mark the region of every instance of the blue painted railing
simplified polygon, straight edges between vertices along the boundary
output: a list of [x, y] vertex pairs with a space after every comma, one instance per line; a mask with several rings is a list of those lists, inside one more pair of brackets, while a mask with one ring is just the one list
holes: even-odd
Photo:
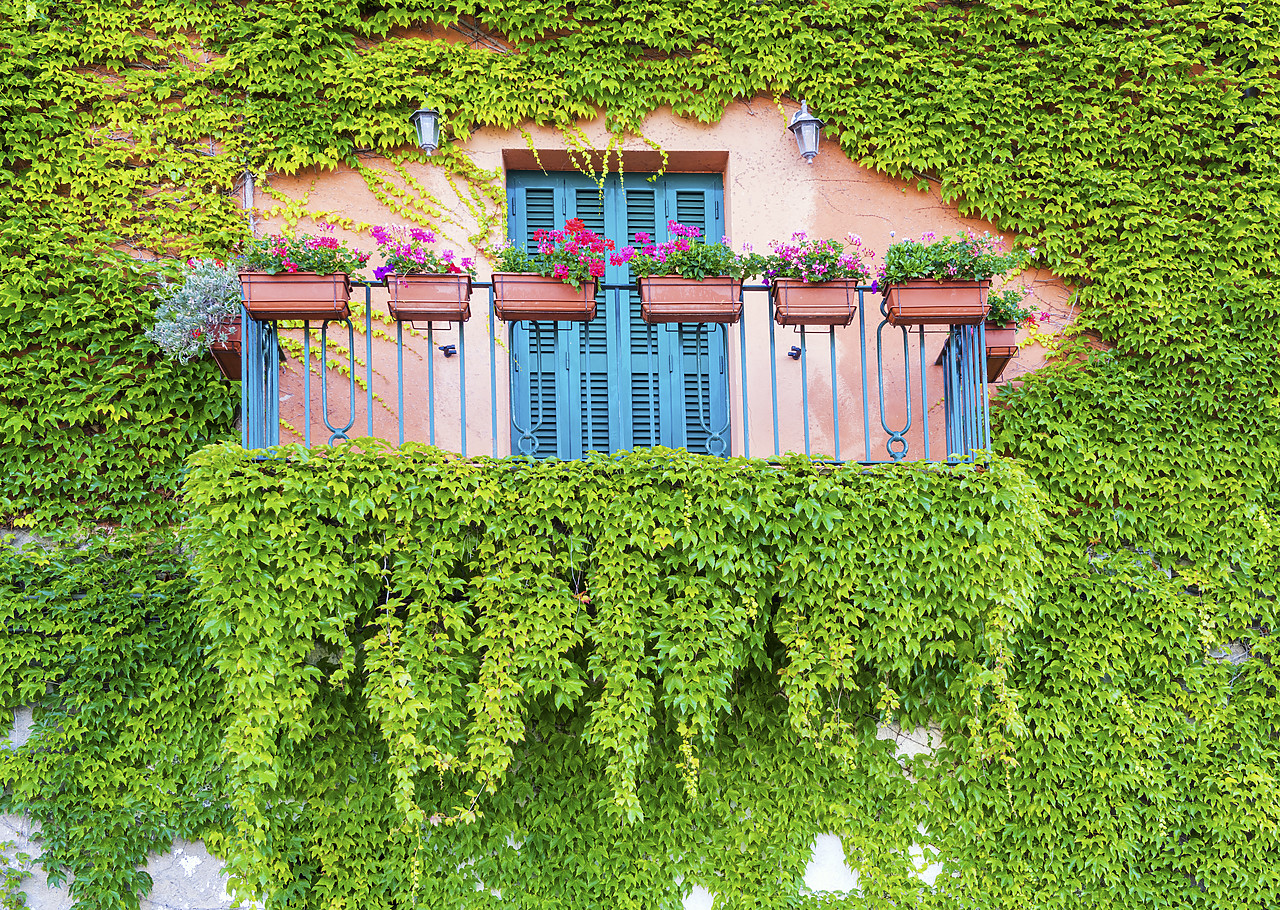
[[[869, 287], [859, 288], [855, 321], [850, 327], [796, 329], [797, 342], [785, 356], [799, 361], [803, 452], [836, 462], [885, 463], [910, 459], [967, 461], [991, 447], [984, 326], [894, 327], [885, 320], [881, 296]], [[363, 396], [357, 393], [357, 333], [351, 319], [302, 326], [302, 442], [311, 447], [313, 414], [313, 330], [319, 330], [319, 412], [331, 442], [362, 435], [374, 436], [374, 325], [372, 283], [357, 283], [364, 290], [363, 337]], [[802, 449], [785, 443], [780, 429], [778, 333], [789, 328], [775, 324], [765, 285], [746, 285], [742, 291], [747, 313], [736, 325], [739, 387], [730, 394], [739, 397], [738, 426], [714, 430], [728, 451], [731, 436], [741, 444], [737, 453], [747, 457], [776, 457]], [[276, 323], [253, 321], [244, 310], [241, 357], [242, 445], [255, 450], [280, 444], [281, 351]], [[862, 385], [851, 406], [843, 406], [838, 390], [830, 390], [834, 452], [812, 452], [809, 360], [825, 346], [832, 377], [837, 377], [837, 348], [855, 343]], [[437, 346], [433, 328], [426, 328], [427, 376], [425, 403], [410, 390], [410, 406], [428, 409], [428, 443], [436, 444], [436, 353], [450, 347], [446, 359], [457, 358], [459, 382], [460, 455], [467, 455], [468, 416], [466, 323], [456, 324], [456, 343]], [[488, 297], [487, 318], [489, 455], [506, 454], [502, 429], [512, 428], [512, 415], [500, 406], [500, 363], [508, 358], [506, 345], [498, 342], [491, 283], [473, 282], [475, 292]], [[767, 324], [772, 445], [753, 444], [751, 408], [760, 405], [751, 391], [749, 351], [761, 321], [752, 314], [762, 314]], [[395, 323], [395, 384], [398, 442], [405, 442], [404, 325]], [[943, 441], [941, 452], [929, 429], [929, 365], [942, 368]], [[337, 417], [331, 414], [331, 374], [346, 372], [347, 412]], [[329, 370], [331, 329], [346, 335], [347, 369]], [[887, 375], [886, 354], [901, 345], [900, 373]], [[861, 445], [842, 446], [841, 426], [861, 431]], [[873, 452], [873, 416], [883, 437], [883, 452]], [[357, 428], [357, 400], [364, 397], [364, 434]], [[633, 285], [603, 285], [607, 294], [627, 294]], [[912, 453], [907, 437], [915, 428], [921, 449]], [[898, 398], [885, 389], [902, 379]], [[936, 360], [925, 349], [940, 347]], [[877, 307], [869, 318], [867, 302]]]

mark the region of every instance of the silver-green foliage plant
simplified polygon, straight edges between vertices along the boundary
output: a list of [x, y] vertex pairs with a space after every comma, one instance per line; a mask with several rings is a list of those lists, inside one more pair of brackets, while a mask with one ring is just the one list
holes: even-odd
[[207, 353], [213, 344], [226, 342], [234, 330], [229, 320], [239, 315], [242, 300], [241, 285], [235, 268], [217, 259], [190, 259], [185, 265], [180, 282], [165, 281], [155, 292], [157, 302], [155, 325], [146, 333], [171, 359], [186, 363]]

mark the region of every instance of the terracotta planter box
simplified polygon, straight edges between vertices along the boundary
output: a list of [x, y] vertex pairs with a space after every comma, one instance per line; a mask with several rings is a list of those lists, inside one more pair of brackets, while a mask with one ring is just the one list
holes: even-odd
[[220, 332], [224, 329], [231, 329], [230, 333], [225, 340], [213, 342], [210, 347], [210, 353], [222, 375], [228, 380], [237, 381], [241, 379], [241, 316], [233, 316], [222, 319]]
[[896, 326], [931, 325], [976, 325], [984, 320], [989, 308], [987, 297], [990, 282], [937, 281], [930, 279], [919, 279], [888, 286], [884, 292], [889, 323]]
[[471, 315], [469, 302], [472, 290], [470, 274], [425, 274], [405, 275], [387, 274], [383, 281], [390, 293], [388, 306], [391, 316], [399, 321], [444, 322], [465, 322]]
[[1017, 323], [1012, 322], [1003, 324], [987, 322], [985, 326], [985, 342], [987, 350], [1012, 348], [1016, 350], [1017, 344], [1016, 339]]
[[725, 276], [713, 276], [697, 281], [674, 276], [644, 276], [637, 281], [641, 298], [641, 317], [646, 324], [685, 323], [711, 323], [732, 324], [738, 322], [742, 315], [741, 280]]
[[802, 325], [849, 326], [855, 317], [858, 297], [858, 281], [851, 279], [840, 279], [827, 282], [810, 282], [794, 278], [777, 278], [772, 281], [770, 292], [774, 305], [774, 317], [777, 324], [792, 326]]
[[351, 283], [347, 274], [340, 273], [323, 276], [306, 272], [270, 274], [258, 272], [240, 272], [246, 307], [252, 318], [261, 321], [274, 321], [288, 319], [323, 321], [348, 318]]
[[1017, 354], [1018, 348], [1016, 341], [1017, 323], [1000, 324], [988, 322], [985, 327], [985, 346], [987, 381], [992, 382], [999, 378], [1005, 368]]
[[504, 321], [589, 321], [596, 316], [596, 284], [593, 280], [578, 289], [558, 279], [526, 273], [493, 273], [493, 281], [495, 314]]

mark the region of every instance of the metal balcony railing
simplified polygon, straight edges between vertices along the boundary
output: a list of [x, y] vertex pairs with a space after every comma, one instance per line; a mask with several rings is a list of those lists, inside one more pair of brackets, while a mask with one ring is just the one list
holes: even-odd
[[[743, 288], [744, 316], [725, 337], [728, 407], [723, 425], [704, 428], [710, 453], [767, 458], [799, 452], [834, 462], [967, 461], [991, 447], [984, 326], [894, 327], [885, 320], [879, 293], [860, 287], [856, 314], [850, 327], [793, 328], [775, 325], [765, 285], [748, 285]], [[475, 282], [472, 303], [480, 318], [466, 323], [418, 328], [394, 321], [376, 305], [381, 285], [358, 284], [350, 319], [319, 324], [256, 322], [243, 312], [241, 363], [242, 444], [254, 449], [280, 445], [282, 428], [307, 445], [367, 435], [399, 442], [415, 439], [467, 455], [539, 455], [533, 426], [520, 426], [513, 416], [513, 382], [521, 368], [511, 355], [510, 334], [495, 317], [491, 283]], [[629, 315], [634, 285], [603, 285], [605, 305]], [[653, 326], [651, 331], [677, 331], [700, 350], [697, 333], [719, 331], [715, 326]], [[568, 328], [566, 323], [534, 323], [545, 333]], [[295, 356], [281, 358], [286, 345]], [[291, 415], [282, 419], [282, 401]]]

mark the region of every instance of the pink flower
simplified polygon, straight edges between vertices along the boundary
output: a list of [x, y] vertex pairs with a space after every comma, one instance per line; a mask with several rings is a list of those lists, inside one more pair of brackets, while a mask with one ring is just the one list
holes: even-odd
[[568, 269], [566, 265], [562, 264], [556, 264], [553, 269], [552, 277], [559, 279], [565, 279], [568, 275]]

